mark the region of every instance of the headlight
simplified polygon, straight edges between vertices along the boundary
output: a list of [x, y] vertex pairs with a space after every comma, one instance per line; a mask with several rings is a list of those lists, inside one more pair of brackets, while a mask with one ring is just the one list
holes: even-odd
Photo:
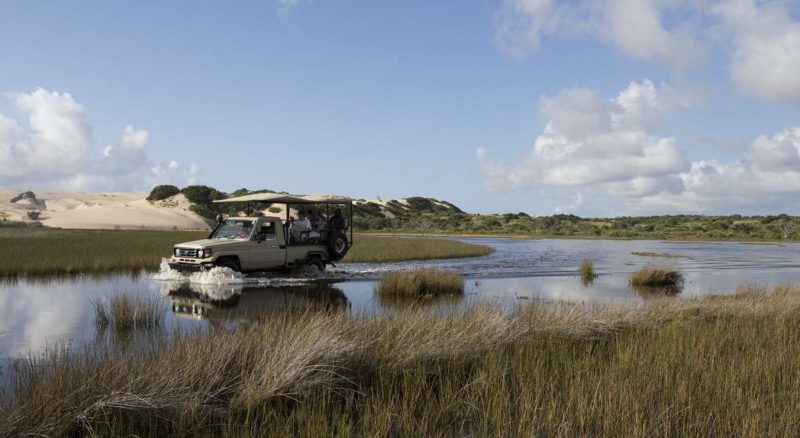
[[173, 250], [175, 256], [179, 256], [179, 250], [178, 248], [174, 248], [174, 252]]
[[212, 256], [212, 249], [210, 248], [204, 248], [202, 251], [202, 258], [207, 258]]

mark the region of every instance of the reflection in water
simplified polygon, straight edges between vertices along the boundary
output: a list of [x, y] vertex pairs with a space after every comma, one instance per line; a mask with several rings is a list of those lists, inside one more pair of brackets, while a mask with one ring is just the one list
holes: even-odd
[[292, 286], [250, 286], [242, 284], [234, 285], [197, 285], [183, 283], [170, 288], [165, 295], [169, 297], [174, 315], [202, 319], [215, 319], [235, 321], [251, 320], [267, 314], [294, 311], [317, 310], [350, 309], [350, 302], [342, 290], [329, 284], [321, 283], [314, 283]]
[[376, 294], [378, 304], [385, 309], [399, 310], [420, 307], [426, 307], [435, 306], [446, 307], [461, 305], [464, 300], [464, 294], [453, 294], [434, 296], [432, 295], [420, 297], [412, 297], [393, 295], [384, 296]]

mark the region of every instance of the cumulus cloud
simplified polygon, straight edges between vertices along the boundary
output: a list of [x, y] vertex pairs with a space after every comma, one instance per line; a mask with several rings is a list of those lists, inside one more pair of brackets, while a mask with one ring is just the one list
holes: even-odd
[[609, 43], [622, 53], [637, 59], [660, 62], [677, 69], [682, 69], [695, 62], [704, 52], [704, 44], [697, 38], [692, 19], [671, 20], [675, 24], [669, 28], [665, 27], [666, 17], [674, 15], [674, 11], [686, 12], [685, 2], [676, 0], [608, 0], [571, 2], [554, 0], [505, 0], [496, 17], [496, 38], [499, 44], [507, 53], [520, 58], [536, 52], [542, 38], [551, 35], [589, 35]]
[[764, 2], [752, 0], [723, 0], [714, 7], [714, 12], [719, 19], [725, 36], [732, 40], [731, 49], [730, 74], [735, 83], [745, 92], [764, 99], [778, 101], [800, 102], [800, 22], [794, 20], [785, 2]]
[[689, 171], [678, 175], [682, 186], [680, 191], [669, 193], [662, 192], [640, 199], [641, 207], [646, 209], [656, 207], [680, 211], [712, 212], [717, 211], [738, 211], [742, 209], [781, 211], [791, 211], [800, 208], [800, 135], [800, 127], [792, 127], [771, 136], [761, 135], [752, 142], [750, 153], [738, 161], [725, 163], [714, 160], [706, 160], [693, 162]]
[[543, 38], [550, 36], [573, 35], [589, 36], [608, 43], [621, 53], [635, 59], [661, 63], [680, 71], [694, 64], [713, 46], [721, 47], [728, 54], [731, 80], [744, 92], [760, 99], [800, 103], [800, 22], [793, 17], [791, 2], [754, 0], [714, 0], [702, 1], [676, 0], [504, 0], [496, 15], [496, 39], [503, 50], [519, 59], [537, 52]]
[[477, 153], [485, 186], [490, 191], [517, 190], [540, 184], [557, 187], [600, 185], [615, 193], [650, 193], [674, 189], [674, 181], [669, 177], [690, 168], [685, 155], [677, 146], [674, 138], [654, 135], [651, 131], [660, 115], [672, 109], [686, 104], [675, 91], [666, 85], [656, 86], [650, 81], [633, 82], [614, 99], [604, 100], [595, 91], [581, 88], [564, 90], [557, 96], [543, 98], [540, 103], [540, 112], [546, 123], [543, 133], [537, 137], [529, 154], [516, 164], [510, 165], [490, 159], [487, 151], [481, 148]]
[[174, 166], [154, 164], [146, 152], [150, 137], [147, 131], [128, 125], [122, 131], [119, 143], [105, 146], [100, 150], [96, 150], [92, 129], [84, 108], [68, 93], [51, 92], [40, 88], [30, 93], [11, 93], [6, 95], [15, 105], [19, 112], [27, 121], [28, 128], [11, 117], [0, 114], [0, 185], [19, 187], [38, 187], [75, 190], [106, 189], [120, 190], [146, 189], [157, 183], [165, 182], [182, 183], [196, 178], [200, 168], [193, 164], [183, 170], [176, 162]]

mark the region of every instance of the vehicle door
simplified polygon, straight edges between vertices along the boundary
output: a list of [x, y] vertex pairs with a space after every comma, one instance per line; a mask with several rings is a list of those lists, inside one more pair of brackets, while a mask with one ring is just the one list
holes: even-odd
[[250, 260], [252, 269], [257, 270], [274, 268], [283, 266], [285, 261], [285, 249], [281, 248], [283, 239], [279, 237], [277, 232], [280, 228], [279, 224], [270, 221], [260, 223], [250, 242]]

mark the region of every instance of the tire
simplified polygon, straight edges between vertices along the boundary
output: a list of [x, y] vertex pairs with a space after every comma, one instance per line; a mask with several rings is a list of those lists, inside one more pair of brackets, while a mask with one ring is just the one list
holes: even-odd
[[328, 239], [327, 246], [328, 254], [331, 260], [337, 261], [342, 259], [346, 254], [349, 249], [348, 241], [346, 235], [342, 233], [335, 233], [330, 235]]
[[310, 256], [306, 261], [306, 265], [309, 266], [313, 266], [317, 268], [319, 272], [324, 272], [325, 270], [325, 265], [319, 256]]
[[229, 268], [234, 271], [240, 273], [241, 269], [238, 263], [234, 260], [229, 258], [225, 258], [225, 259], [218, 260], [214, 265], [218, 267], [224, 267]]

